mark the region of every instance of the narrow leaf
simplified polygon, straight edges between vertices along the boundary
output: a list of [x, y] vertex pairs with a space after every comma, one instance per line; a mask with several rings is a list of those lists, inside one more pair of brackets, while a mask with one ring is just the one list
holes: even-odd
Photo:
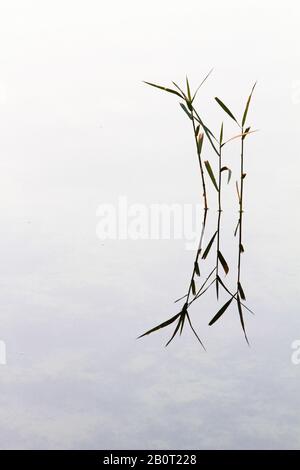
[[247, 101], [243, 116], [242, 121], [242, 127], [245, 124], [248, 112], [250, 103], [252, 96], [254, 90], [257, 82], [255, 82], [253, 86], [250, 94]]
[[186, 75], [186, 81], [187, 91], [187, 95], [190, 103], [192, 100], [190, 88], [189, 81], [188, 82], [188, 78]]
[[200, 272], [198, 263], [196, 260], [194, 264], [195, 268], [195, 273], [198, 275], [196, 276], [200, 276]]
[[220, 133], [220, 140], [219, 138], [220, 142], [220, 145], [222, 145], [223, 139], [223, 121], [222, 123]]
[[156, 88], [160, 89], [165, 91], [176, 95], [180, 97], [180, 98], [184, 98], [185, 97], [180, 94], [180, 93], [175, 90], [161, 86], [145, 81], [143, 82], [145, 83]]
[[231, 169], [225, 166], [221, 168], [221, 172], [226, 171], [228, 171], [228, 177], [227, 184], [229, 184], [232, 174], [232, 173]]
[[181, 300], [182, 300], [187, 297], [187, 294], [183, 296], [182, 297], [175, 300], [174, 303], [176, 303], [180, 301]]
[[193, 96], [192, 101], [193, 102], [199, 90], [204, 83], [212, 72], [213, 70], [212, 68], [202, 81], [196, 90]]
[[183, 313], [182, 316], [181, 326], [180, 331], [180, 336], [182, 333], [185, 321], [186, 315], [186, 313]]
[[183, 320], [182, 314], [179, 319], [175, 329], [171, 337], [166, 344], [165, 347], [167, 347], [171, 342], [174, 338], [180, 327]]
[[187, 318], [191, 328], [194, 334], [199, 342], [205, 351], [205, 348], [197, 333], [194, 328], [190, 319], [190, 317], [187, 311]]
[[245, 251], [242, 243], [240, 245], [240, 252], [243, 253]]
[[191, 114], [183, 103], [179, 103], [181, 107], [188, 116], [190, 120], [191, 119], [192, 121], [192, 116]]
[[228, 264], [227, 263], [225, 259], [220, 251], [218, 251], [218, 257], [220, 261], [225, 272], [225, 274], [228, 274], [229, 270]]
[[166, 321], [151, 329], [146, 332], [138, 337], [138, 339], [144, 336], [152, 333], [173, 323], [181, 314], [181, 312], [180, 312]]
[[217, 102], [228, 115], [236, 122], [238, 121], [236, 119], [230, 110], [228, 108], [219, 98], [215, 97], [215, 99]]
[[240, 320], [244, 334], [247, 343], [249, 346], [249, 343], [245, 329], [244, 321], [243, 316], [242, 307], [240, 299], [239, 294], [237, 294], [237, 302], [239, 314]]
[[215, 187], [217, 191], [219, 191], [217, 183], [211, 167], [209, 161], [205, 161], [205, 166], [210, 177], [212, 182]]
[[181, 92], [182, 96], [186, 99], [186, 96], [182, 89], [174, 82], [172, 80], [172, 82], [177, 89]]
[[248, 134], [251, 128], [250, 126], [246, 128], [244, 134], [246, 135], [243, 135], [242, 140], [244, 140]]
[[231, 303], [233, 299], [233, 297], [231, 297], [230, 300], [225, 303], [213, 318], [209, 323], [209, 326], [213, 325], [223, 314], [229, 306]]
[[234, 232], [234, 236], [238, 235], [237, 234], [238, 229], [240, 224], [240, 219], [239, 219], [236, 227]]
[[244, 291], [240, 282], [238, 282], [238, 288], [240, 295], [242, 299], [242, 300], [246, 300], [246, 297]]
[[194, 279], [192, 279], [191, 284], [191, 286], [192, 292], [195, 297], [196, 294], [196, 288], [195, 284]]
[[217, 231], [216, 231], [211, 239], [208, 244], [202, 256], [202, 259], [206, 259], [207, 256], [212, 246], [214, 241], [217, 234]]
[[198, 136], [200, 129], [200, 125], [197, 125], [195, 132], [196, 136]]

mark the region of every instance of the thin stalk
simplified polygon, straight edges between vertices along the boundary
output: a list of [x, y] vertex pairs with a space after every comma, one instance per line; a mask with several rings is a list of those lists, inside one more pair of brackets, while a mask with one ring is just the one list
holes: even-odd
[[202, 250], [202, 247], [205, 230], [207, 218], [207, 209], [204, 209], [204, 212], [202, 224], [202, 228], [200, 236], [198, 248], [194, 263], [194, 265], [188, 290], [186, 302], [188, 305], [189, 301], [189, 298], [192, 290], [192, 286], [196, 272], [196, 265], [198, 264], [198, 260]]
[[216, 261], [216, 291], [217, 299], [219, 296], [219, 281], [218, 283], [219, 275], [219, 262], [220, 240], [221, 218], [222, 207], [221, 204], [222, 181], [221, 169], [222, 167], [222, 149], [221, 142], [220, 140], [219, 149], [219, 154], [218, 183], [218, 213], [217, 234], [217, 240]]
[[[191, 113], [193, 130], [194, 134], [195, 141], [197, 153], [199, 164], [201, 176], [202, 185], [203, 193], [204, 206], [204, 210], [207, 210], [208, 208], [207, 196], [205, 180], [204, 175], [203, 165], [201, 156], [201, 152], [199, 148], [198, 140], [198, 136], [196, 128], [194, 113], [194, 108], [192, 107]], [[200, 130], [200, 128], [198, 132], [199, 134]]]
[[[241, 147], [240, 170], [240, 185], [239, 208], [239, 235], [238, 258], [238, 264], [237, 287], [237, 293], [238, 291], [238, 287], [240, 282], [241, 270], [241, 257], [242, 249], [241, 251], [242, 243], [242, 233], [243, 211], [243, 204], [244, 182], [244, 176], [243, 178], [244, 172], [244, 140], [242, 136], [241, 141]], [[244, 131], [242, 127], [242, 129], [242, 134]]]

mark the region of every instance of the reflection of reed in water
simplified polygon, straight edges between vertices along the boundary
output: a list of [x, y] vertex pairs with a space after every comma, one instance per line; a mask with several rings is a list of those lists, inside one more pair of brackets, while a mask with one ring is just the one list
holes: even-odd
[[[204, 208], [202, 225], [198, 248], [195, 257], [191, 277], [186, 294], [174, 302], [178, 302], [185, 299], [185, 303], [179, 313], [141, 335], [139, 338], [175, 323], [175, 328], [171, 337], [166, 344], [166, 346], [172, 341], [177, 334], [181, 335], [185, 324], [188, 323], [194, 334], [205, 350], [203, 344], [193, 326], [188, 310], [193, 303], [207, 292], [214, 283], [216, 287], [216, 295], [218, 301], [220, 286], [230, 297], [220, 309], [208, 324], [213, 325], [223, 314], [234, 300], [236, 301], [241, 324], [247, 343], [249, 344], [245, 328], [243, 313], [244, 308], [253, 313], [242, 301], [246, 300], [245, 294], [241, 284], [241, 255], [244, 251], [242, 240], [243, 206], [244, 174], [244, 140], [247, 135], [252, 132], [249, 127], [244, 128], [252, 95], [255, 85], [253, 87], [245, 108], [241, 125], [238, 122], [227, 106], [217, 98], [215, 99], [225, 112], [238, 124], [240, 131], [238, 135], [224, 142], [223, 137], [223, 122], [221, 126], [219, 139], [217, 139], [203, 121], [195, 109], [193, 103], [199, 89], [209, 75], [208, 74], [192, 96], [188, 79], [186, 79], [186, 92], [173, 82], [177, 90], [167, 88], [147, 82], [145, 83], [178, 96], [185, 102], [179, 104], [192, 122], [194, 136], [200, 169], [203, 194]], [[239, 218], [235, 233], [235, 237], [239, 232], [238, 241], [238, 255], [236, 289], [234, 293], [227, 287], [224, 277], [229, 273], [229, 266], [221, 250], [221, 225], [222, 203], [222, 172], [228, 172], [227, 183], [229, 184], [232, 172], [229, 167], [223, 166], [222, 157], [223, 148], [227, 143], [236, 138], [240, 138], [241, 142], [240, 175], [239, 180], [236, 184], [239, 204]], [[204, 133], [218, 157], [218, 167], [217, 180], [209, 160], [203, 161], [211, 182], [218, 194], [218, 213], [216, 230], [203, 252], [202, 247], [206, 228], [208, 207], [206, 186], [202, 156]], [[214, 244], [216, 245], [215, 265], [198, 289], [196, 280], [200, 277], [200, 263], [205, 261]], [[224, 272], [223, 279], [220, 270], [221, 266]]]

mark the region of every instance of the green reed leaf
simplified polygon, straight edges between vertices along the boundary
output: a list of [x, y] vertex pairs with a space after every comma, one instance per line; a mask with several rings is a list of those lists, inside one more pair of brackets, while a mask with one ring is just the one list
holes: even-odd
[[245, 124], [248, 112], [250, 103], [252, 96], [254, 90], [257, 82], [255, 82], [253, 86], [250, 94], [247, 101], [243, 116], [242, 121], [242, 127]]
[[196, 288], [194, 279], [192, 279], [191, 284], [191, 289], [194, 296], [196, 295]]
[[240, 219], [239, 219], [236, 226], [234, 233], [234, 237], [235, 235], [236, 237], [237, 233], [240, 223]]
[[197, 261], [196, 260], [194, 264], [195, 272], [197, 275], [198, 276], [200, 276], [200, 271], [199, 266]]
[[246, 137], [250, 132], [249, 132], [251, 128], [251, 126], [250, 126], [246, 128], [243, 137], [242, 135], [242, 139], [243, 141]]
[[194, 334], [199, 342], [205, 351], [205, 348], [202, 342], [194, 328], [190, 319], [190, 317], [187, 311], [187, 318], [191, 328]]
[[242, 300], [246, 300], [246, 297], [244, 291], [240, 282], [238, 282], [238, 289]]
[[165, 345], [166, 348], [171, 342], [173, 340], [181, 325], [183, 320], [183, 316], [181, 315], [179, 319], [175, 329], [171, 337]]
[[227, 309], [231, 303], [234, 297], [232, 296], [229, 301], [226, 302], [217, 313], [209, 323], [209, 326], [213, 325], [223, 314]]
[[239, 314], [241, 324], [244, 334], [247, 343], [249, 346], [249, 343], [245, 329], [244, 321], [243, 316], [242, 307], [240, 299], [239, 294], [237, 294], [237, 302]]
[[219, 98], [215, 97], [215, 99], [217, 102], [226, 113], [237, 123], [238, 123], [235, 117], [229, 109]]
[[213, 69], [211, 69], [207, 75], [205, 77], [197, 88], [193, 96], [192, 101], [193, 102], [199, 90], [204, 83], [210, 75], [212, 73]]
[[187, 98], [185, 94], [181, 88], [173, 81], [172, 82], [174, 85], [180, 92], [185, 99]]
[[222, 145], [223, 139], [223, 121], [222, 123], [220, 133], [220, 139], [219, 137], [220, 145]]
[[187, 75], [186, 77], [186, 81], [187, 91], [187, 96], [190, 103], [192, 100], [191, 94], [190, 87]]
[[173, 323], [181, 314], [181, 312], [172, 317], [166, 321], [151, 329], [146, 332], [138, 337], [138, 339], [142, 337], [150, 334]]
[[180, 93], [175, 90], [165, 87], [161, 86], [145, 81], [143, 82], [151, 86], [162, 90], [176, 95], [180, 97], [181, 98], [185, 98]]
[[212, 169], [208, 160], [204, 162], [206, 169], [210, 177], [213, 184], [217, 191], [219, 191], [217, 183]]
[[191, 114], [183, 103], [179, 103], [181, 107], [188, 116], [190, 120], [191, 119], [192, 121], [193, 117], [192, 119], [192, 114]]
[[206, 259], [215, 239], [216, 235], [217, 235], [217, 231], [216, 231], [209, 242], [202, 256], [202, 259]]
[[221, 172], [226, 171], [228, 172], [228, 176], [227, 183], [228, 185], [231, 179], [232, 174], [232, 170], [229, 168], [225, 166], [224, 165], [221, 169]]
[[224, 270], [225, 274], [228, 274], [229, 270], [228, 264], [227, 263], [221, 252], [222, 251], [218, 251], [218, 256], [219, 260], [221, 263]]

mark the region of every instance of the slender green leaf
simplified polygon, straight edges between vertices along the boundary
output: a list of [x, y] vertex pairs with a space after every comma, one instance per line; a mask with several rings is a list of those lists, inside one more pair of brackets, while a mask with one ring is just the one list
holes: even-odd
[[192, 100], [191, 94], [190, 87], [187, 75], [186, 77], [186, 81], [187, 91], [187, 96], [189, 100], [190, 103]]
[[181, 107], [188, 116], [190, 120], [191, 119], [192, 121], [192, 114], [191, 114], [183, 103], [179, 103]]
[[222, 123], [220, 133], [220, 139], [219, 137], [220, 143], [220, 145], [222, 145], [223, 139], [223, 121]]
[[[230, 291], [223, 282], [221, 278], [218, 275], [218, 279], [220, 283], [226, 292], [232, 296], [232, 297], [236, 299], [236, 294], [232, 294], [232, 292], [230, 292]], [[241, 305], [248, 311], [252, 314], [254, 315], [254, 312], [244, 304], [241, 301]]]
[[209, 326], [213, 325], [223, 314], [227, 309], [231, 303], [234, 297], [232, 296], [229, 301], [226, 302], [217, 313], [209, 323]]
[[196, 90], [193, 96], [192, 101], [193, 102], [199, 90], [204, 83], [210, 75], [212, 73], [213, 69], [212, 68], [202, 81]]
[[218, 300], [219, 297], [219, 281], [218, 277], [220, 276], [217, 276], [215, 280], [216, 282], [216, 296]]
[[216, 235], [217, 235], [217, 231], [216, 231], [209, 242], [202, 256], [202, 259], [206, 259], [215, 239]]
[[209, 161], [205, 161], [204, 163], [207, 171], [210, 177], [213, 184], [217, 191], [219, 191], [218, 187], [214, 174], [210, 165]]
[[145, 83], [156, 88], [160, 89], [165, 91], [176, 95], [180, 97], [180, 98], [184, 98], [185, 97], [180, 94], [180, 93], [175, 90], [161, 86], [145, 81], [143, 82]]
[[242, 140], [244, 140], [248, 134], [251, 128], [251, 126], [250, 126], [246, 128], [243, 137], [242, 135]]
[[226, 171], [228, 172], [228, 176], [227, 183], [228, 185], [231, 179], [232, 173], [231, 169], [225, 166], [224, 166], [221, 168], [221, 172]]
[[174, 303], [176, 303], [180, 301], [181, 300], [182, 300], [187, 297], [187, 294], [175, 300]]
[[146, 332], [138, 337], [138, 339], [149, 334], [167, 326], [173, 323], [181, 314], [181, 312], [172, 317], [166, 321], [151, 329]]
[[254, 90], [257, 82], [255, 82], [253, 86], [250, 94], [247, 101], [243, 116], [242, 121], [242, 127], [245, 124], [248, 112], [250, 103], [252, 96]]
[[200, 276], [200, 271], [199, 266], [197, 261], [196, 260], [194, 264], [195, 270], [195, 274], [196, 272], [197, 276]]
[[221, 263], [224, 270], [225, 274], [228, 274], [229, 270], [228, 264], [227, 263], [225, 259], [220, 251], [218, 251], [218, 257]]
[[244, 291], [240, 282], [238, 282], [238, 288], [240, 295], [242, 299], [242, 300], [246, 300], [246, 297]]
[[196, 294], [196, 288], [195, 284], [194, 279], [192, 279], [191, 284], [191, 286], [192, 292], [195, 297]]
[[198, 136], [200, 129], [200, 125], [197, 125], [195, 132], [196, 136]]
[[171, 337], [166, 344], [165, 347], [167, 347], [171, 342], [174, 338], [180, 327], [183, 320], [183, 316], [181, 315], [179, 319], [175, 329]]
[[240, 299], [239, 294], [237, 294], [237, 302], [239, 314], [240, 320], [244, 334], [247, 343], [249, 346], [249, 343], [245, 329], [244, 321], [243, 316], [242, 307]]
[[181, 88], [173, 81], [172, 82], [174, 85], [180, 92], [185, 99], [187, 98], [185, 94]]
[[240, 219], [239, 219], [236, 227], [234, 232], [234, 236], [238, 235], [237, 234], [238, 229], [240, 224]]
[[180, 336], [182, 333], [185, 321], [186, 315], [186, 313], [183, 313], [182, 316], [181, 326], [180, 331]]
[[190, 317], [187, 311], [187, 318], [191, 328], [194, 334], [199, 342], [205, 351], [205, 348], [197, 333], [194, 328], [190, 319]]
[[217, 102], [222, 108], [234, 121], [238, 123], [235, 117], [225, 104], [217, 97], [215, 97], [215, 99]]

